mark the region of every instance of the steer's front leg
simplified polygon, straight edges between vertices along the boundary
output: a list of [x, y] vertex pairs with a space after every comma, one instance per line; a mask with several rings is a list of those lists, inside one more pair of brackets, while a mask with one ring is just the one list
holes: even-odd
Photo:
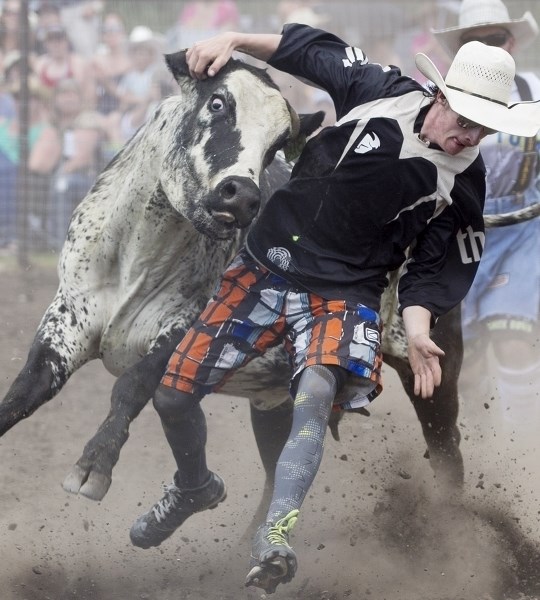
[[63, 488], [70, 493], [79, 494], [96, 501], [102, 500], [111, 485], [113, 468], [118, 461], [121, 449], [128, 438], [130, 425], [151, 398], [164, 372], [170, 356], [184, 334], [183, 330], [159, 338], [151, 351], [137, 363], [122, 374], [116, 381], [112, 391], [110, 411], [96, 433], [87, 443], [80, 458], [65, 478]]

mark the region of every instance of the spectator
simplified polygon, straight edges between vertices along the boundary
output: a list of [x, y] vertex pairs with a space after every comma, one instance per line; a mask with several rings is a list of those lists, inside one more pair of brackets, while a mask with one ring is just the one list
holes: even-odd
[[107, 140], [104, 145], [104, 157], [106, 161], [110, 160], [146, 121], [151, 115], [162, 99], [178, 91], [176, 83], [168, 70], [164, 65], [156, 68], [152, 73], [149, 91], [144, 101], [138, 102], [121, 114], [117, 112], [109, 114], [106, 121]]
[[119, 110], [111, 113], [108, 124], [111, 139], [116, 145], [125, 143], [133, 134], [139, 126], [134, 123], [140, 122], [154, 98], [153, 82], [156, 72], [164, 68], [160, 53], [161, 41], [148, 27], [138, 26], [131, 31], [129, 38], [129, 44], [130, 68], [120, 79], [117, 90], [119, 102]]
[[133, 65], [128, 48], [128, 39], [122, 18], [116, 13], [108, 13], [105, 17], [101, 28], [102, 42], [96, 55], [93, 59], [93, 65], [97, 87], [97, 110], [106, 115], [118, 110], [120, 105], [118, 86], [123, 76], [127, 74]]
[[104, 4], [103, 0], [72, 0], [63, 4], [61, 11], [62, 22], [66, 28], [70, 42], [76, 53], [89, 60], [95, 53], [99, 44], [101, 16], [104, 8]]
[[131, 66], [120, 80], [118, 90], [121, 111], [125, 111], [132, 108], [141, 103], [146, 103], [150, 93], [153, 73], [162, 64], [159, 52], [159, 41], [149, 27], [139, 26], [133, 29], [129, 37], [129, 51]]
[[3, 63], [3, 73], [1, 74], [0, 85], [0, 118], [10, 119], [16, 116], [16, 112], [15, 101], [10, 89], [10, 84], [12, 81], [10, 77], [10, 73], [13, 67], [19, 63], [21, 57], [19, 50], [12, 50], [4, 56]]
[[280, 24], [295, 23], [307, 24], [313, 27], [320, 27], [328, 21], [328, 17], [315, 10], [312, 2], [301, 0], [283, 0], [278, 2], [276, 11]]
[[[487, 348], [492, 350], [496, 368], [495, 380], [505, 421], [508, 425], [537, 432], [540, 424], [540, 340], [540, 218], [525, 223], [486, 231], [485, 251], [474, 283], [463, 304], [463, 326], [465, 354], [461, 383], [464, 396], [479, 399], [488, 397], [478, 387], [487, 381]], [[540, 186], [537, 137], [528, 138], [499, 133], [482, 140], [481, 150], [487, 169], [487, 189], [485, 214], [509, 212], [540, 201]], [[462, 0], [458, 26], [434, 31], [435, 36], [451, 56], [464, 44], [474, 39], [513, 53], [529, 45], [538, 36], [538, 25], [529, 11], [519, 19], [511, 19], [507, 9], [501, 0]], [[540, 100], [540, 79], [532, 73], [518, 72], [512, 94], [512, 101]]]
[[50, 28], [63, 26], [61, 15], [60, 7], [52, 2], [41, 2], [36, 10], [37, 20], [35, 28], [35, 47], [34, 45], [35, 54], [39, 56], [46, 52], [45, 41], [46, 33]]
[[11, 51], [19, 50], [19, 24], [20, 4], [19, 0], [5, 0], [1, 6], [0, 19], [0, 74], [4, 69], [4, 59]]
[[[3, 4], [1, 0], [0, 1], [0, 77], [8, 66], [4, 63], [20, 51], [20, 0], [4, 0]], [[31, 49], [33, 46], [33, 34], [30, 23], [29, 28], [29, 43]], [[31, 50], [28, 57], [29, 66], [32, 67], [35, 56]]]
[[446, 0], [442, 2], [438, 0], [428, 0], [416, 4], [404, 20], [403, 12], [398, 9], [399, 13], [398, 18], [401, 18], [400, 28], [397, 21], [395, 28], [398, 32], [394, 40], [394, 51], [398, 57], [398, 63], [403, 73], [426, 85], [426, 78], [418, 69], [411, 58], [414, 54], [420, 52], [428, 54], [432, 60], [441, 72], [446, 72], [451, 62], [449, 57], [434, 37], [432, 30], [438, 27], [444, 27], [449, 20], [454, 21], [458, 11], [455, 5], [460, 5], [460, 0]]
[[16, 195], [18, 160], [18, 140], [14, 130], [13, 132], [15, 117], [8, 118], [0, 117], [0, 180], [2, 184], [0, 188], [0, 250], [11, 252], [15, 250], [16, 230]]
[[232, 0], [195, 0], [186, 4], [180, 13], [176, 25], [166, 33], [167, 49], [173, 51], [191, 46], [196, 41], [226, 30], [239, 28], [240, 14], [236, 2]]
[[[50, 176], [60, 157], [60, 140], [57, 132], [51, 123], [48, 108], [50, 101], [50, 93], [34, 77], [29, 82], [29, 119], [28, 138], [29, 146], [28, 165], [29, 219], [29, 224], [36, 234], [44, 241], [45, 233], [45, 216], [46, 204], [43, 200], [46, 196]], [[13, 249], [16, 239], [17, 183], [19, 163], [19, 132], [20, 126], [17, 109], [17, 115], [11, 119], [0, 120], [0, 178], [2, 182], [1, 199], [1, 246]], [[20, 93], [20, 82], [14, 79], [11, 89], [18, 110]]]
[[97, 112], [83, 108], [83, 90], [75, 79], [64, 79], [56, 86], [53, 104], [53, 118], [62, 142], [62, 151], [59, 166], [53, 178], [49, 217], [49, 230], [53, 249], [61, 250], [71, 217], [73, 211], [89, 190], [103, 166], [100, 145], [103, 138], [103, 116]]
[[165, 97], [173, 93], [177, 89], [174, 80], [168, 70], [164, 68], [158, 68], [153, 72], [151, 82], [149, 93], [145, 101], [137, 104], [123, 115], [120, 126], [121, 135], [121, 139], [125, 141], [131, 137], [146, 121], [154, 111], [161, 100]]
[[61, 25], [53, 25], [44, 30], [44, 45], [46, 52], [42, 55], [37, 57], [34, 69], [41, 83], [47, 87], [52, 89], [56, 88], [61, 81], [73, 79], [77, 81], [83, 93], [81, 100], [83, 101], [86, 107], [95, 107], [96, 90], [95, 83], [88, 61], [72, 50], [65, 28]]

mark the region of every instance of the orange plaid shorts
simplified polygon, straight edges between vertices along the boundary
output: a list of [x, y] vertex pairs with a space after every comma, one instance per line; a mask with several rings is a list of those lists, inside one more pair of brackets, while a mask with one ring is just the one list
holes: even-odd
[[355, 376], [372, 383], [365, 405], [380, 393], [382, 357], [380, 349], [381, 322], [377, 312], [362, 305], [349, 306], [344, 300], [328, 300], [307, 291], [298, 289], [289, 282], [271, 272], [254, 260], [246, 251], [242, 250], [224, 273], [219, 288], [202, 313], [172, 354], [161, 384], [189, 393], [205, 394], [217, 391], [236, 370], [271, 347], [284, 343], [294, 369], [293, 379], [307, 366], [318, 364], [341, 366]]

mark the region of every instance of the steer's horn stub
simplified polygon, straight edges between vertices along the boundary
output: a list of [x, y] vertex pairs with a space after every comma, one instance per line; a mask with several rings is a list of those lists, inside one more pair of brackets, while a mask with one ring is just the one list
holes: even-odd
[[291, 161], [295, 160], [300, 154], [306, 143], [307, 137], [313, 133], [321, 126], [325, 116], [325, 111], [318, 111], [314, 113], [304, 114], [298, 114], [288, 102], [287, 103], [291, 117], [291, 136], [283, 148], [286, 160]]

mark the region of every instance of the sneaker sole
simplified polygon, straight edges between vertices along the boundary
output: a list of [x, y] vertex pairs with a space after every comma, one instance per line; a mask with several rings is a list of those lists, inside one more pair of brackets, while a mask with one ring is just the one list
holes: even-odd
[[277, 556], [261, 564], [254, 566], [249, 572], [246, 578], [245, 587], [255, 587], [261, 589], [268, 594], [273, 594], [280, 583], [287, 583], [294, 577], [295, 569], [290, 565], [285, 557]]
[[227, 491], [225, 486], [224, 485], [223, 495], [213, 504], [199, 511], [196, 511], [195, 515], [198, 512], [202, 512], [205, 510], [212, 510], [218, 507], [220, 503], [222, 503], [227, 497]]

